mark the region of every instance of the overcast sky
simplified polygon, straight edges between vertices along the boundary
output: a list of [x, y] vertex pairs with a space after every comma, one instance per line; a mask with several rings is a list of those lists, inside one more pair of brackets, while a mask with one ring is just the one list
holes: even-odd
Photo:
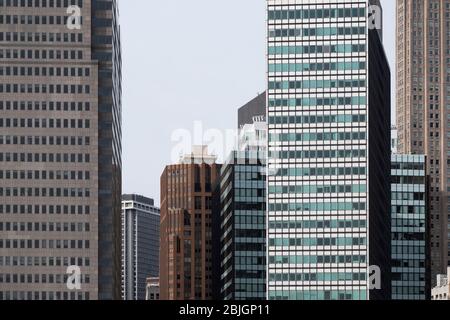
[[[266, 85], [266, 68], [265, 55], [266, 47], [265, 0], [120, 0], [120, 17], [123, 55], [123, 193], [136, 193], [153, 198], [160, 204], [159, 193], [160, 176], [165, 166], [172, 162], [172, 150], [176, 144], [171, 138], [173, 133], [181, 129], [193, 131], [195, 121], [202, 121], [203, 129], [234, 129], [237, 125], [237, 109], [263, 91]], [[395, 72], [394, 60], [395, 54], [394, 38], [395, 34], [395, 0], [382, 0], [385, 13], [385, 44], [393, 76]]]

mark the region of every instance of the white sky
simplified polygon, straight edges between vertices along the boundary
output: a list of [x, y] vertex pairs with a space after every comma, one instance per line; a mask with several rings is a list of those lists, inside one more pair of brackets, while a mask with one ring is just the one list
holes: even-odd
[[[266, 37], [265, 14], [266, 5], [264, 0], [119, 0], [123, 58], [123, 193], [135, 193], [154, 198], [156, 203], [160, 203], [159, 194], [160, 176], [165, 166], [171, 163], [172, 148], [177, 144], [170, 139], [173, 132], [180, 129], [193, 130], [195, 121], [202, 121], [204, 129], [215, 128], [222, 130], [233, 129], [237, 126], [237, 109], [266, 89], [266, 66], [265, 57]], [[382, 0], [384, 10], [386, 51], [390, 59], [391, 73], [395, 76], [395, 0]]]

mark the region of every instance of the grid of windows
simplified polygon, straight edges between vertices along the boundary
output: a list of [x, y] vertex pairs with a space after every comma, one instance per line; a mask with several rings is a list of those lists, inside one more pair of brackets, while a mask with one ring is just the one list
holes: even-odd
[[233, 152], [221, 170], [221, 195], [220, 230], [221, 239], [220, 248], [222, 248], [220, 256], [220, 296], [226, 300], [266, 300], [266, 294], [266, 201], [265, 164], [261, 152], [251, 151]]
[[[99, 265], [104, 265], [98, 250], [99, 237], [107, 237], [113, 230], [99, 232], [98, 210], [105, 207], [111, 216], [111, 204], [99, 203], [99, 163], [108, 163], [109, 169], [113, 160], [105, 153], [99, 158], [99, 149], [107, 145], [107, 141], [99, 142], [99, 127], [105, 127], [102, 136], [110, 136], [111, 120], [109, 116], [107, 127], [99, 117], [98, 76], [100, 68], [98, 62], [89, 60], [93, 55], [91, 19], [86, 19], [87, 15], [94, 15], [93, 8], [95, 1], [71, 0], [0, 0], [0, 188], [0, 299], [98, 299], [108, 285], [99, 282]], [[68, 17], [65, 9], [71, 5], [77, 5], [83, 9], [84, 18], [81, 23], [81, 30], [71, 30], [65, 25]], [[78, 265], [81, 269], [81, 290], [70, 290], [67, 285], [67, 266]], [[116, 194], [108, 184], [102, 182], [102, 194]], [[108, 268], [100, 267], [106, 270], [111, 269], [112, 263], [108, 263]], [[102, 109], [107, 109], [107, 103], [103, 101]], [[107, 281], [113, 285], [114, 279], [109, 277]], [[103, 72], [107, 76], [111, 82], [111, 74]], [[101, 176], [111, 178], [110, 174]]]
[[369, 262], [369, 194], [368, 109], [369, 97], [368, 54], [369, 40], [367, 33], [366, 9], [370, 2], [361, 0], [336, 2], [318, 1], [292, 1], [268, 0], [268, 67], [269, 172], [273, 172], [268, 179], [268, 298], [275, 300], [369, 300], [367, 277]]
[[430, 290], [428, 268], [427, 222], [428, 218], [427, 214], [426, 157], [418, 155], [392, 155], [392, 207], [391, 212], [392, 222], [391, 226], [392, 230], [392, 300], [424, 300], [428, 298]]

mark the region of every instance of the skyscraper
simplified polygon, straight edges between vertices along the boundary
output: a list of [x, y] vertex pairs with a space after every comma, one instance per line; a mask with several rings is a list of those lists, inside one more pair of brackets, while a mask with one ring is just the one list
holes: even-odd
[[232, 152], [221, 168], [219, 182], [217, 186], [220, 197], [220, 214], [217, 218], [218, 222], [213, 224], [216, 229], [212, 229], [220, 236], [216, 244], [219, 255], [219, 298], [226, 300], [266, 300], [266, 160], [267, 144], [266, 101], [265, 94], [257, 97], [240, 109], [238, 113], [239, 137], [239, 144], [237, 150]]
[[209, 300], [213, 298], [213, 261], [212, 244], [213, 240], [212, 227], [213, 215], [217, 215], [216, 206], [213, 202], [215, 185], [218, 179], [220, 166], [215, 163], [217, 157], [209, 155], [206, 146], [194, 146], [192, 153], [183, 157], [179, 164], [170, 165], [166, 167], [161, 177], [161, 224], [160, 231], [161, 235], [160, 244], [160, 296], [162, 300]]
[[425, 154], [427, 158], [427, 174], [431, 178], [429, 183], [431, 230], [430, 240], [431, 244], [432, 282], [435, 286], [437, 274], [445, 274], [449, 264], [450, 246], [450, 219], [449, 215], [450, 207], [449, 199], [450, 163], [450, 146], [448, 139], [450, 126], [448, 122], [449, 116], [450, 92], [450, 51], [449, 47], [450, 35], [450, 0], [397, 0], [397, 113], [398, 145], [399, 153], [406, 154]]
[[[300, 1], [268, 0], [268, 121], [269, 125], [268, 192], [268, 299], [328, 300], [333, 299], [368, 300], [390, 298], [390, 91], [390, 72], [382, 43], [381, 17], [382, 11], [378, 1], [349, 0], [340, 2], [320, 0]], [[380, 275], [380, 283], [371, 291], [372, 275]], [[376, 13], [368, 19], [369, 11]]]
[[133, 194], [133, 195], [122, 195], [122, 298], [125, 300], [145, 300], [146, 294], [146, 279], [150, 277], [155, 278], [159, 277], [159, 261], [160, 221], [160, 209], [155, 207], [153, 199]]
[[217, 249], [220, 253], [220, 299], [229, 300], [266, 300], [266, 219], [265, 154], [258, 155], [258, 151], [234, 151], [229, 157], [220, 170], [220, 205], [221, 209], [219, 223], [220, 244]]
[[[37, 0], [33, 1], [0, 1], [0, 250], [0, 299], [120, 299], [121, 240], [120, 229], [121, 187], [121, 57], [117, 2], [113, 0], [98, 1]], [[66, 285], [68, 266], [73, 266], [81, 272], [81, 289]]]
[[426, 166], [426, 157], [422, 155], [392, 155], [392, 172], [391, 176], [392, 204], [391, 208], [392, 228], [392, 300], [424, 300], [429, 299], [431, 290], [430, 279], [429, 239], [428, 228], [429, 223]]

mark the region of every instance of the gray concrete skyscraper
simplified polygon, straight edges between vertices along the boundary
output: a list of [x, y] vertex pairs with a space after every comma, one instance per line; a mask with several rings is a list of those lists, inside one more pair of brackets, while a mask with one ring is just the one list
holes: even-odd
[[153, 199], [133, 194], [133, 195], [122, 195], [122, 296], [124, 300], [145, 300], [146, 294], [146, 286], [147, 278], [159, 278], [159, 272], [160, 218], [160, 209], [155, 207]]
[[[54, 300], [67, 299], [120, 299], [121, 232], [120, 227], [121, 192], [121, 58], [117, 0], [19, 0], [0, 0], [0, 299]], [[75, 282], [67, 284], [69, 266], [74, 266], [75, 274], [81, 272], [80, 288]]]
[[430, 232], [432, 285], [436, 284], [436, 276], [447, 272], [447, 268], [450, 264], [449, 258], [450, 254], [450, 159], [450, 145], [449, 141], [450, 125], [450, 110], [448, 106], [450, 102], [450, 0], [397, 0], [397, 108], [398, 152], [404, 154], [423, 154], [427, 156], [427, 174], [430, 178], [429, 183]]

